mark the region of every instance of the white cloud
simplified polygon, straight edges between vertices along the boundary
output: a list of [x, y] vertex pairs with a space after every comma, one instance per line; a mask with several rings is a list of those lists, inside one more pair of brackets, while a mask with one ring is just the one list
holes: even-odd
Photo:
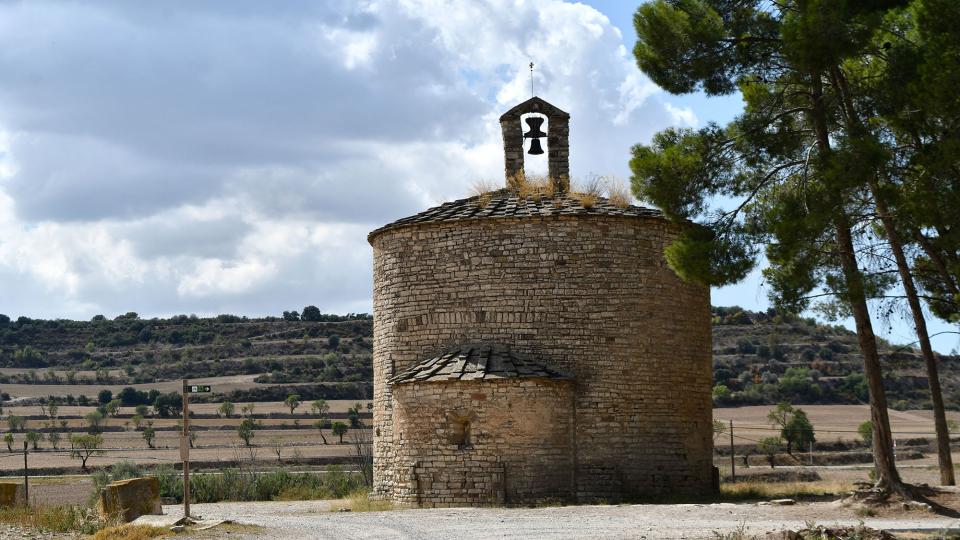
[[677, 107], [669, 103], [665, 103], [665, 107], [672, 118], [672, 124], [688, 127], [697, 127], [699, 122], [697, 117], [693, 110], [689, 107]]
[[86, 317], [134, 310], [144, 314], [237, 312], [258, 315], [315, 304], [328, 311], [369, 311], [371, 256], [365, 233], [387, 222], [468, 193], [471, 184], [480, 179], [502, 181], [503, 163], [498, 117], [505, 109], [530, 96], [528, 63], [534, 60], [536, 93], [571, 113], [571, 161], [574, 177], [597, 173], [626, 177], [630, 146], [670, 124], [696, 125], [694, 112], [662, 102], [657, 88], [637, 71], [619, 32], [604, 15], [585, 5], [558, 1], [468, 0], [347, 0], [336, 2], [178, 4], [45, 2], [0, 4], [0, 181], [0, 311], [13, 315]]
[[371, 32], [357, 32], [338, 28], [322, 27], [323, 40], [319, 46], [337, 50], [342, 58], [343, 64], [349, 71], [359, 67], [369, 66], [378, 43], [377, 36]]
[[216, 294], [242, 294], [276, 274], [276, 265], [270, 262], [257, 259], [247, 260], [232, 264], [216, 259], [200, 261], [192, 273], [182, 278], [177, 288], [178, 295], [185, 296], [203, 297]]

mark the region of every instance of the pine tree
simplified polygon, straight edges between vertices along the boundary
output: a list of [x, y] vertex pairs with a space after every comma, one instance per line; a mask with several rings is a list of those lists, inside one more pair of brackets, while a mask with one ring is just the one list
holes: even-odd
[[[864, 273], [858, 250], [870, 237], [868, 186], [886, 159], [882, 146], [844, 123], [841, 73], [845, 62], [872, 53], [872, 38], [889, 12], [907, 2], [894, 0], [878, 4], [835, 2], [827, 0], [797, 0], [771, 4], [757, 0], [734, 2], [723, 0], [656, 0], [640, 7], [634, 19], [639, 38], [634, 52], [641, 69], [669, 93], [685, 93], [702, 89], [712, 96], [740, 90], [745, 100], [745, 112], [726, 128], [712, 125], [700, 130], [669, 130], [656, 136], [651, 146], [636, 146], [631, 164], [635, 194], [661, 207], [674, 221], [695, 220], [666, 252], [668, 263], [684, 278], [715, 286], [740, 280], [755, 265], [756, 245], [765, 245], [769, 267], [764, 271], [777, 307], [796, 312], [808, 307], [813, 290], [825, 290], [854, 319], [870, 395], [877, 488], [908, 494], [896, 468], [878, 350], [867, 302], [892, 284], [884, 274]], [[716, 196], [739, 201], [732, 210], [720, 211], [709, 208]]]

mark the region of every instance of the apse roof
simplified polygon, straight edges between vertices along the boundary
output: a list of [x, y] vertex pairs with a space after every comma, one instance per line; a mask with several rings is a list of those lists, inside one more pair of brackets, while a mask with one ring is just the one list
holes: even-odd
[[488, 380], [532, 377], [558, 379], [570, 379], [566, 375], [544, 365], [520, 357], [510, 351], [507, 347], [498, 345], [465, 345], [449, 350], [442, 354], [424, 359], [391, 378], [388, 383], [395, 384], [419, 382]]
[[595, 197], [592, 205], [584, 206], [582, 196], [566, 193], [552, 196], [536, 197], [521, 197], [511, 190], [503, 189], [479, 196], [475, 196], [445, 203], [405, 218], [400, 219], [374, 230], [368, 236], [368, 240], [384, 231], [411, 225], [442, 222], [451, 222], [491, 218], [567, 216], [612, 216], [662, 218], [663, 214], [659, 210], [633, 205], [616, 205], [603, 197]]

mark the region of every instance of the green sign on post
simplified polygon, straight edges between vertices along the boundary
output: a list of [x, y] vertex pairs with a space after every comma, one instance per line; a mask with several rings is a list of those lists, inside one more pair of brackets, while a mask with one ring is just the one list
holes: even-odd
[[187, 387], [188, 393], [207, 393], [211, 392], [211, 385], [192, 385]]

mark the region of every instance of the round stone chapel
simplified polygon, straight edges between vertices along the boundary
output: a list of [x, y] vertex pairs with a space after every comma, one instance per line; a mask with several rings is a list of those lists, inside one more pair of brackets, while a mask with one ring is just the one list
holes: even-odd
[[[712, 460], [710, 289], [682, 281], [665, 263], [663, 252], [680, 230], [657, 211], [569, 191], [568, 114], [536, 96], [501, 116], [507, 181], [505, 189], [444, 204], [377, 229], [368, 235], [374, 254], [374, 497], [422, 506], [476, 506], [563, 502], [619, 501], [665, 494], [704, 495], [714, 489]], [[539, 139], [546, 139], [549, 187], [533, 194], [523, 186], [524, 140], [530, 140], [530, 153], [543, 153]]]

